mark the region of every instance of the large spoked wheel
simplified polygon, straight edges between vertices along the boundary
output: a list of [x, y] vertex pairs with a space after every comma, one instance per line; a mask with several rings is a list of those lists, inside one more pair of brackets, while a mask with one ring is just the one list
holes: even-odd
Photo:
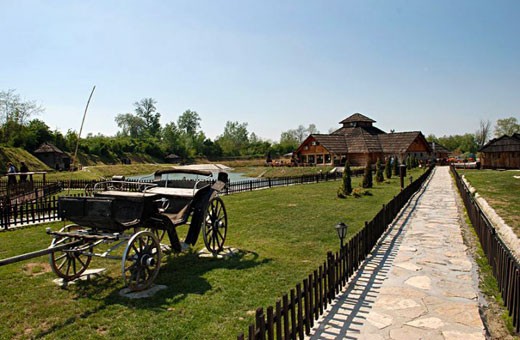
[[206, 248], [214, 254], [220, 252], [223, 248], [227, 232], [227, 213], [223, 202], [220, 197], [216, 197], [211, 199], [205, 212], [203, 230], [203, 237]]
[[[84, 253], [84, 250], [91, 254], [92, 247], [85, 246], [85, 242], [81, 244], [60, 251], [54, 252], [50, 254], [50, 263], [53, 271], [57, 276], [62, 278], [67, 281], [73, 280], [79, 277], [87, 268], [91, 260], [92, 256]], [[52, 240], [50, 247], [61, 245], [74, 242], [78, 239], [66, 236], [57, 236]], [[60, 229], [60, 232], [76, 232], [86, 230], [78, 225], [72, 224]]]
[[143, 290], [151, 286], [157, 275], [160, 268], [161, 254], [160, 243], [154, 234], [149, 231], [140, 231], [131, 237], [124, 252], [122, 260], [122, 275], [125, 283], [131, 291], [138, 291]]

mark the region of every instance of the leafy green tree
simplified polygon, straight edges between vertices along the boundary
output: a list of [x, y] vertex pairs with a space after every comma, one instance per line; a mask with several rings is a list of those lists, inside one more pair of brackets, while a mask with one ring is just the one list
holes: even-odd
[[13, 89], [5, 91], [0, 91], [0, 112], [1, 142], [15, 146], [24, 146], [27, 132], [26, 129], [30, 117], [44, 112], [44, 109], [34, 101], [28, 101], [22, 100], [20, 96]]
[[513, 117], [508, 117], [510, 118], [499, 119], [497, 120], [495, 128], [495, 136], [498, 137], [505, 135], [511, 136], [516, 133], [520, 133], [520, 124], [518, 124], [518, 122], [517, 118]]
[[178, 119], [177, 124], [178, 128], [184, 133], [188, 135], [195, 135], [200, 128], [200, 123], [201, 119], [196, 111], [192, 111], [188, 109], [184, 112], [181, 115]]
[[384, 181], [383, 169], [382, 167], [380, 158], [378, 158], [376, 164], [376, 180], [379, 184], [380, 183]]
[[395, 176], [399, 176], [399, 162], [397, 157], [394, 157], [393, 160], [393, 175]]
[[390, 157], [387, 157], [387, 159], [385, 165], [385, 175], [387, 179], [390, 179], [392, 177], [392, 173]]
[[115, 116], [115, 121], [118, 127], [122, 129], [119, 135], [124, 137], [128, 136], [134, 138], [138, 138], [143, 137], [146, 130], [146, 123], [144, 119], [136, 115], [129, 113], [124, 114], [119, 114]]
[[373, 183], [372, 168], [370, 160], [368, 160], [366, 165], [365, 168], [364, 175], [362, 183], [362, 187], [365, 188], [371, 188], [373, 187]]
[[224, 156], [231, 156], [246, 155], [247, 149], [249, 142], [249, 133], [247, 129], [247, 123], [243, 123], [227, 121], [224, 130], [223, 134], [216, 138], [216, 142], [221, 148]]
[[157, 102], [152, 98], [144, 98], [139, 101], [134, 103], [136, 116], [141, 118], [144, 122], [144, 131], [150, 136], [154, 137], [158, 137], [160, 133], [161, 127], [160, 122], [160, 118], [161, 114], [156, 111], [156, 106]]

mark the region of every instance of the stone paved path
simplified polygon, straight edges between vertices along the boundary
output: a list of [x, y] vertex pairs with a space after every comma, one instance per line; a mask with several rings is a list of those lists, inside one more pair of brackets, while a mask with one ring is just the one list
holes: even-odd
[[475, 266], [468, 255], [462, 239], [459, 214], [456, 202], [456, 191], [447, 167], [437, 167], [427, 184], [406, 206], [364, 264], [351, 280], [351, 287], [346, 289], [312, 329], [311, 339], [485, 339], [485, 330], [479, 315], [477, 298], [478, 288]]

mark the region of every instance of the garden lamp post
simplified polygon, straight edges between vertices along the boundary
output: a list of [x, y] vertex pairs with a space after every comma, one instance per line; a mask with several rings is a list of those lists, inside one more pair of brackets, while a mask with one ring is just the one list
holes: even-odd
[[336, 225], [335, 226], [336, 231], [340, 240], [340, 249], [343, 248], [343, 242], [345, 237], [347, 233], [347, 229], [348, 227], [345, 223], [341, 222]]

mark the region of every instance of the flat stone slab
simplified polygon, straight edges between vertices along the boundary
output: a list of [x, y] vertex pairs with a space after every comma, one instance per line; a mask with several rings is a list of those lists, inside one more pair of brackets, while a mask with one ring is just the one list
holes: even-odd
[[238, 254], [240, 252], [239, 249], [238, 249], [231, 247], [225, 247], [222, 251], [217, 254], [214, 254], [207, 249], [205, 248], [201, 249], [198, 253], [198, 257], [201, 258], [208, 258], [223, 259], [231, 257]]
[[440, 319], [436, 317], [426, 317], [420, 319], [414, 320], [410, 322], [404, 323], [407, 325], [419, 328], [433, 329], [437, 329], [442, 327], [444, 326], [444, 322]]
[[429, 290], [431, 287], [431, 281], [430, 277], [426, 276], [414, 276], [405, 281], [405, 283], [416, 288], [417, 288], [425, 290]]
[[97, 268], [93, 269], [87, 269], [81, 276], [76, 279], [69, 281], [67, 281], [62, 278], [57, 278], [52, 281], [57, 285], [61, 287], [66, 287], [67, 285], [74, 284], [80, 280], [84, 281], [89, 280], [93, 277], [99, 276], [102, 272], [106, 271], [106, 268]]
[[157, 293], [159, 291], [163, 290], [167, 288], [167, 286], [163, 285], [159, 285], [151, 284], [153, 285], [149, 288], [145, 290], [136, 292], [132, 291], [128, 288], [124, 288], [119, 291], [119, 295], [130, 299], [138, 299], [151, 297]]

